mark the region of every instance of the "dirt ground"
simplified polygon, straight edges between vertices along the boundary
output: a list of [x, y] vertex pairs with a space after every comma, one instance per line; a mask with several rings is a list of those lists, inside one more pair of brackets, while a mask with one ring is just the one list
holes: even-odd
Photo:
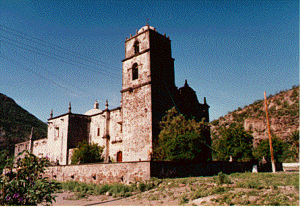
[[136, 191], [129, 197], [114, 197], [110, 195], [91, 195], [84, 197], [77, 193], [65, 191], [56, 194], [56, 201], [51, 205], [58, 206], [91, 206], [95, 205], [112, 206], [166, 206], [189, 205], [214, 206], [227, 205], [241, 205], [239, 206], [254, 205], [258, 206], [261, 205], [299, 205], [299, 173], [290, 173], [282, 172], [277, 174], [267, 173], [254, 174], [252, 173], [240, 173], [229, 175], [230, 182], [221, 184], [217, 183], [218, 176], [212, 177], [198, 177], [158, 180], [160, 181], [154, 188], [144, 192]]
[[111, 196], [102, 195], [94, 196], [90, 196], [86, 198], [77, 199], [75, 193], [71, 192], [65, 192], [61, 193], [58, 193], [56, 198], [56, 202], [51, 205], [56, 206], [95, 206], [99, 205], [104, 206], [153, 206], [174, 205], [178, 205], [178, 201], [170, 200], [169, 199], [164, 201], [154, 200], [140, 199], [140, 195], [142, 198], [144, 193], [145, 195], [147, 192], [142, 193], [134, 195], [130, 197], [124, 198], [114, 198]]

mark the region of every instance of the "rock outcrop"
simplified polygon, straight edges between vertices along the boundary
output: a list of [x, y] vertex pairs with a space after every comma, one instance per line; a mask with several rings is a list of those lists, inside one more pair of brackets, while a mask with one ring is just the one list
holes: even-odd
[[[289, 137], [291, 133], [299, 129], [299, 86], [296, 86], [289, 90], [282, 91], [275, 95], [272, 95], [267, 98], [271, 129], [271, 133], [281, 139], [285, 140]], [[259, 140], [268, 138], [266, 121], [264, 100], [259, 100], [243, 108], [244, 109], [239, 108], [239, 109], [229, 113], [225, 116], [211, 122], [211, 129], [213, 133], [217, 133], [218, 129], [223, 126], [228, 126], [232, 123], [237, 123], [243, 125], [246, 131], [251, 132], [254, 138], [254, 142], [255, 144], [259, 142]]]

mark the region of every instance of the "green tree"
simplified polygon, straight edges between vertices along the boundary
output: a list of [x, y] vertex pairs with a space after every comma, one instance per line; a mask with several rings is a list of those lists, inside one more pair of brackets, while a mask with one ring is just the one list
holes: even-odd
[[168, 110], [166, 114], [162, 119], [160, 123], [161, 130], [154, 148], [154, 156], [153, 156], [155, 160], [176, 161], [190, 160], [191, 161], [207, 161], [210, 157], [210, 151], [209, 147], [210, 143], [210, 136], [209, 127], [204, 121], [198, 122], [193, 119], [187, 119], [174, 108]]
[[[274, 157], [275, 161], [279, 162], [283, 162], [287, 157], [289, 152], [289, 147], [287, 143], [283, 141], [276, 137], [273, 137], [272, 140], [272, 144]], [[271, 161], [269, 139], [264, 139], [263, 141], [262, 139], [254, 150], [253, 154], [254, 156], [257, 160], [261, 160], [264, 156], [267, 161]]]
[[46, 177], [42, 177], [43, 174], [46, 168], [50, 163], [47, 158], [39, 158], [34, 155], [29, 153], [27, 150], [22, 153], [26, 153], [24, 159], [18, 159], [15, 164], [16, 167], [14, 171], [12, 168], [12, 165], [7, 165], [5, 169], [5, 173], [0, 176], [0, 205], [36, 205], [42, 203], [47, 204], [51, 204], [55, 199], [54, 193], [60, 188], [59, 184], [54, 182], [49, 181]]
[[299, 130], [295, 130], [297, 131], [292, 132], [289, 137], [287, 141], [287, 142], [289, 145], [289, 159], [290, 161], [294, 161], [298, 162], [299, 160]]
[[78, 148], [75, 149], [71, 158], [71, 164], [75, 164], [90, 163], [102, 162], [103, 160], [102, 154], [103, 152], [104, 147], [98, 146], [98, 144], [92, 143], [93, 144], [89, 144], [86, 142], [81, 142], [80, 144], [79, 142]]
[[215, 134], [213, 139], [214, 159], [223, 161], [227, 161], [230, 159], [230, 155], [234, 161], [249, 161], [253, 159], [252, 150], [253, 152], [253, 136], [246, 132], [242, 126], [234, 124], [231, 124], [228, 128], [224, 127], [223, 127], [218, 130], [218, 135]]
[[11, 166], [13, 162], [13, 155], [12, 157], [9, 153], [9, 150], [1, 150], [0, 153], [0, 176], [2, 173], [4, 168], [8, 166]]

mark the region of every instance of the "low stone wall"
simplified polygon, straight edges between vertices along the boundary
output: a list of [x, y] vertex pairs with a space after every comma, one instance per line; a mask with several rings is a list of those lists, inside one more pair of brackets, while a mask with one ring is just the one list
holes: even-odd
[[129, 184], [139, 181], [150, 180], [150, 162], [123, 162], [121, 163], [106, 163], [90, 164], [74, 165], [54, 166], [48, 167], [45, 173], [45, 176], [58, 181], [76, 181], [88, 183], [94, 183], [98, 184], [109, 183], [114, 183], [116, 182]]
[[[209, 176], [216, 175], [220, 172], [228, 174], [236, 172], [252, 172], [253, 166], [258, 164], [255, 162], [235, 162], [215, 161], [204, 163], [179, 162], [156, 161], [152, 161], [151, 164], [151, 177], [165, 178], [170, 177], [178, 177], [201, 176]], [[258, 172], [266, 172], [271, 171], [271, 165], [272, 164], [268, 163], [264, 165], [258, 165]], [[278, 171], [282, 170], [281, 163], [276, 163], [276, 168]]]
[[300, 165], [299, 161], [298, 163], [285, 163], [281, 164], [283, 165], [283, 171], [299, 171]]
[[[45, 176], [58, 181], [76, 181], [88, 183], [104, 184], [105, 183], [136, 183], [134, 182], [149, 180], [151, 177], [164, 178], [198, 176], [208, 176], [217, 175], [220, 171], [227, 174], [237, 172], [252, 172], [253, 166], [256, 165], [258, 166], [258, 172], [271, 172], [271, 164], [267, 163], [263, 165], [258, 165], [255, 162], [228, 162], [216, 161], [204, 163], [178, 162], [154, 161], [142, 161], [140, 162], [105, 163], [92, 164], [72, 165], [54, 166], [48, 167], [45, 173]], [[282, 170], [282, 163], [276, 163], [276, 167], [277, 171]]]

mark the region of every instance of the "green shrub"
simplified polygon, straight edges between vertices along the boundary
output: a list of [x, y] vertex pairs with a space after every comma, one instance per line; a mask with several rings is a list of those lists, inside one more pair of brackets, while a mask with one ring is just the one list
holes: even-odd
[[[289, 148], [288, 144], [284, 142], [278, 138], [277, 137], [273, 137], [272, 139], [272, 143], [274, 155], [274, 159], [278, 162], [282, 162], [285, 160], [289, 153]], [[263, 139], [265, 140], [261, 140], [253, 152], [254, 157], [258, 160], [262, 160], [262, 159], [264, 156], [267, 161], [271, 161], [270, 150], [269, 139]]]
[[252, 151], [253, 149], [253, 136], [246, 132], [242, 126], [234, 124], [231, 124], [228, 128], [224, 127], [220, 128], [218, 131], [218, 136], [213, 139], [214, 158], [217, 160], [228, 161], [230, 158], [231, 155], [233, 159], [235, 161], [248, 161], [252, 159], [253, 159]]
[[47, 178], [43, 178], [42, 175], [44, 173], [45, 169], [50, 163], [47, 158], [39, 158], [34, 155], [29, 153], [27, 150], [22, 153], [26, 153], [24, 158], [16, 160], [16, 171], [13, 171], [11, 167], [6, 173], [1, 175], [0, 180], [0, 205], [36, 205], [42, 203], [50, 204], [55, 200], [55, 196], [51, 195], [56, 192], [60, 187], [59, 183], [49, 181]]
[[130, 196], [132, 192], [136, 190], [136, 187], [133, 185], [126, 185], [118, 183], [110, 184], [99, 185], [93, 184], [81, 183], [73, 181], [62, 182], [62, 188], [69, 191], [76, 192], [80, 195], [102, 195], [108, 192], [115, 197], [125, 197]]
[[216, 178], [216, 183], [220, 185], [225, 184], [230, 184], [232, 183], [228, 175], [225, 174], [221, 172], [219, 172], [217, 177]]
[[92, 143], [93, 144], [89, 144], [86, 142], [81, 142], [80, 144], [79, 142], [78, 148], [75, 149], [71, 158], [71, 164], [93, 163], [103, 161], [103, 159], [102, 155], [104, 147], [98, 146], [98, 144]]
[[207, 123], [202, 122], [198, 122], [194, 119], [186, 119], [186, 117], [181, 114], [177, 112], [175, 108], [169, 110], [160, 123], [161, 129], [160, 133], [158, 137], [158, 141], [153, 144], [155, 144], [154, 151], [154, 159], [158, 160], [175, 161], [185, 160], [202, 161], [207, 161], [210, 157], [209, 141], [208, 143], [210, 132]]
[[3, 169], [8, 166], [11, 166], [13, 162], [13, 157], [9, 156], [9, 150], [1, 150], [0, 153], [0, 176], [3, 172]]
[[185, 194], [181, 196], [180, 199], [179, 204], [182, 205], [189, 202], [189, 200], [187, 196], [187, 194], [186, 196]]
[[219, 120], [215, 120], [210, 123], [214, 126], [217, 126], [219, 124]]

